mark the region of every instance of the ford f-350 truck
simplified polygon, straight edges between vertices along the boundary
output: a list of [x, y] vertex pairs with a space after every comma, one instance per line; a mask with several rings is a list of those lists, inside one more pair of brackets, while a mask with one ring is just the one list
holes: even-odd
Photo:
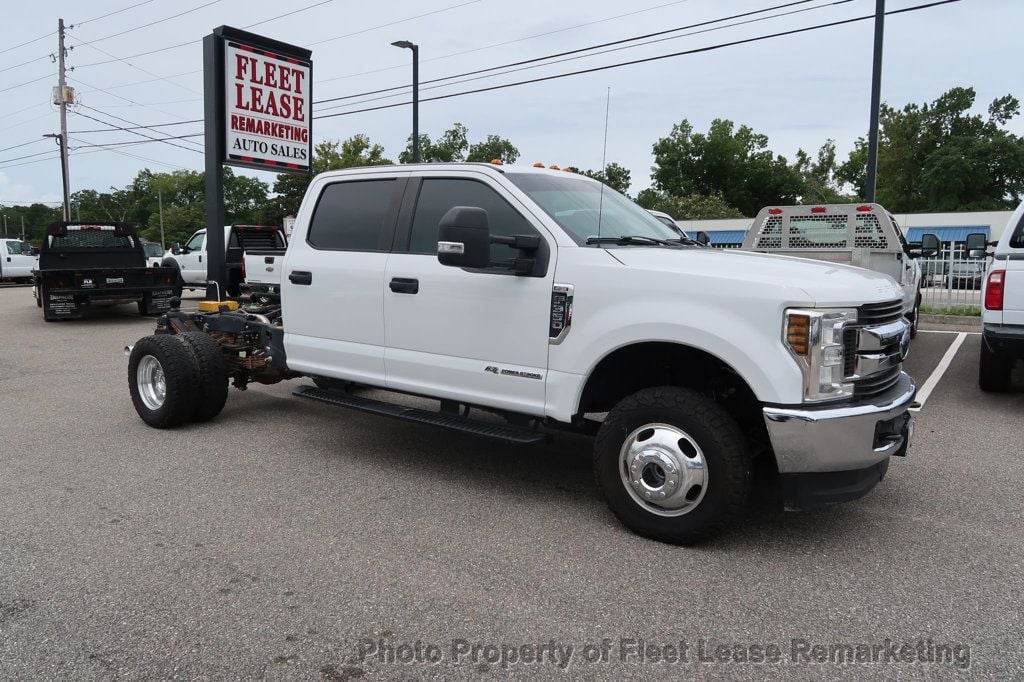
[[[911, 441], [914, 382], [900, 369], [910, 341], [900, 289], [890, 277], [858, 268], [799, 259], [695, 247], [622, 195], [589, 178], [562, 171], [481, 164], [443, 164], [349, 169], [316, 176], [303, 200], [283, 264], [281, 310], [258, 312], [204, 303], [197, 314], [174, 309], [159, 319], [156, 333], [127, 348], [129, 389], [139, 417], [157, 429], [214, 418], [225, 404], [228, 387], [309, 377], [294, 393], [304, 399], [524, 444], [544, 442], [553, 428], [594, 434], [594, 469], [599, 487], [615, 515], [634, 532], [682, 545], [708, 538], [734, 522], [748, 498], [756, 459], [778, 470], [783, 500], [790, 509], [807, 509], [861, 497], [883, 478], [892, 456], [905, 454]], [[368, 398], [361, 386], [436, 400], [437, 411]]]

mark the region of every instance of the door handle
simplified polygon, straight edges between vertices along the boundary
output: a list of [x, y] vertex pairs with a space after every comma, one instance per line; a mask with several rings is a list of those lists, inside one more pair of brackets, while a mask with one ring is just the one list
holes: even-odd
[[412, 294], [418, 294], [419, 284], [417, 279], [395, 277], [390, 282], [390, 290], [395, 293]]
[[202, 263], [202, 255], [199, 255], [198, 258], [198, 262]]
[[292, 271], [289, 275], [289, 281], [294, 284], [299, 285], [311, 285], [312, 281], [312, 273], [307, 271]]

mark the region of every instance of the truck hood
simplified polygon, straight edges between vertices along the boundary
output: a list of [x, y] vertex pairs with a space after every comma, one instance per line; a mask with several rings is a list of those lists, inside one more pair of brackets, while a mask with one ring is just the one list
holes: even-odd
[[607, 249], [608, 253], [625, 266], [655, 272], [676, 273], [703, 280], [727, 279], [747, 282], [755, 286], [789, 289], [791, 294], [802, 292], [808, 304], [821, 307], [836, 306], [850, 306], [902, 299], [904, 294], [896, 281], [887, 275], [857, 267], [802, 258], [741, 251], [704, 248], [673, 249], [661, 247], [630, 246]]

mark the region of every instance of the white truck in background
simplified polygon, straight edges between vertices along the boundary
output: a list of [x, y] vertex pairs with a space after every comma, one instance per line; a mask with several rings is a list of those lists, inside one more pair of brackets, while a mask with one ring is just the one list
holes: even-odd
[[32, 272], [35, 268], [36, 262], [36, 257], [32, 252], [32, 248], [29, 243], [15, 239], [0, 239], [0, 281], [31, 282], [33, 277]]
[[[631, 530], [654, 539], [685, 544], [707, 539], [742, 518], [757, 462], [764, 462], [789, 509], [809, 509], [862, 497], [885, 476], [891, 457], [905, 455], [912, 439], [915, 383], [901, 368], [910, 343], [901, 290], [891, 278], [862, 268], [693, 246], [627, 198], [587, 177], [554, 170], [467, 163], [388, 166], [333, 171], [316, 176], [307, 190], [283, 262], [281, 304], [276, 313], [219, 310], [214, 301], [194, 313], [175, 308], [160, 318], [156, 333], [127, 348], [129, 388], [139, 418], [157, 429], [213, 419], [225, 405], [228, 387], [308, 377], [293, 393], [306, 400], [524, 445], [545, 443], [553, 429], [595, 435], [593, 464], [599, 488], [614, 514]], [[363, 386], [431, 400], [422, 408], [364, 393]]]
[[[1009, 390], [1011, 383], [1011, 374], [1017, 361], [1024, 359], [1024, 202], [1012, 214], [997, 245], [983, 285], [982, 296], [983, 305], [982, 316], [983, 328], [979, 372], [979, 386], [983, 391], [997, 392]], [[975, 256], [974, 251], [971, 235], [968, 239], [968, 253]], [[986, 246], [983, 235], [978, 235], [982, 253]]]
[[865, 268], [890, 276], [898, 283], [902, 291], [903, 314], [910, 323], [912, 336], [916, 336], [921, 298], [922, 270], [915, 258], [933, 255], [939, 251], [939, 241], [935, 235], [925, 235], [920, 247], [912, 247], [906, 240], [891, 214], [877, 203], [838, 204], [765, 207], [759, 212], [745, 238], [741, 250], [798, 257]]
[[[225, 295], [234, 297], [240, 295], [243, 279], [243, 253], [248, 250], [284, 248], [286, 239], [282, 228], [274, 226], [242, 225], [231, 225], [224, 228], [226, 271], [227, 281]], [[183, 246], [176, 243], [164, 256], [162, 265], [176, 267], [179, 271], [186, 288], [205, 288], [207, 281], [208, 254], [207, 245], [207, 229], [200, 229], [193, 233]]]

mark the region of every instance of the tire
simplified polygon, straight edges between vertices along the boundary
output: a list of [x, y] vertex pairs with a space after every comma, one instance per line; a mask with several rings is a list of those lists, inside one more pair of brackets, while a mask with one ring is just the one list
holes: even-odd
[[[187, 420], [196, 408], [197, 402], [199, 367], [194, 355], [182, 341], [171, 335], [152, 335], [143, 338], [135, 345], [130, 356], [128, 370], [129, 387], [133, 403], [139, 416], [150, 426], [161, 429], [179, 426]], [[163, 390], [161, 395], [159, 386], [161, 377]]]
[[[594, 468], [597, 483], [611, 510], [622, 523], [637, 534], [663, 542], [686, 545], [705, 541], [726, 529], [745, 508], [751, 490], [751, 459], [746, 441], [739, 426], [725, 410], [707, 397], [689, 389], [676, 387], [656, 387], [642, 390], [624, 399], [609, 412], [595, 439]], [[624, 455], [629, 444], [648, 443], [665, 445], [634, 452], [633, 458]], [[668, 490], [668, 498], [662, 502], [667, 508], [641, 498], [649, 493], [657, 496]], [[688, 460], [703, 461], [703, 468], [684, 464], [673, 474], [672, 465]], [[647, 485], [648, 479], [653, 479], [654, 489]]]
[[921, 298], [919, 294], [912, 313], [912, 318], [909, 320], [911, 324], [910, 333], [911, 339], [915, 339], [918, 333], [920, 317], [920, 306]]
[[1004, 392], [1010, 389], [1011, 373], [1014, 363], [1012, 358], [994, 353], [988, 346], [983, 337], [981, 344], [978, 385], [981, 390], [987, 392]]
[[43, 302], [41, 291], [41, 285], [37, 285], [34, 289], [34, 294], [37, 307], [42, 308]]
[[223, 354], [218, 344], [209, 336], [202, 332], [186, 332], [176, 336], [193, 355], [198, 367], [198, 384], [194, 409], [188, 420], [194, 422], [205, 422], [217, 416], [222, 410], [226, 402], [228, 393], [228, 372]]

